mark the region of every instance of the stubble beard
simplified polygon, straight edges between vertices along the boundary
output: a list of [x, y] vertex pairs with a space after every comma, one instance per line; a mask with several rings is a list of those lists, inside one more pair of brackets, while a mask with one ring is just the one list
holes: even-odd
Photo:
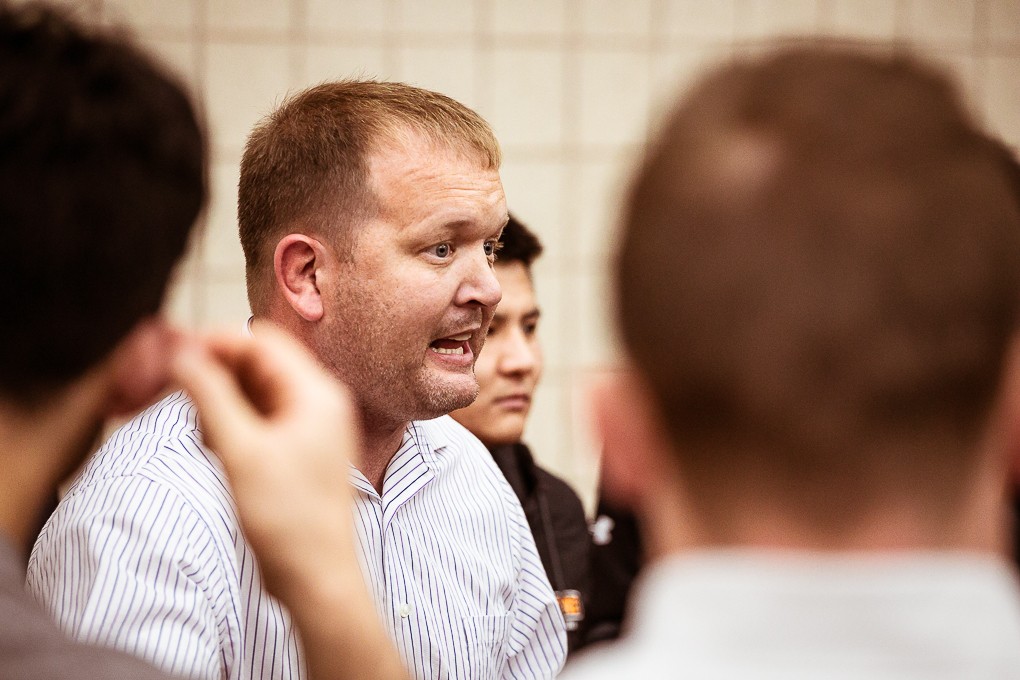
[[[367, 419], [382, 422], [404, 423], [414, 420], [430, 420], [447, 414], [454, 410], [470, 405], [478, 395], [479, 387], [472, 373], [471, 387], [454, 384], [430, 372], [426, 366], [420, 365], [403, 369], [392, 364], [380, 364], [373, 367], [361, 366], [347, 373], [359, 374], [358, 379], [349, 378], [357, 399]], [[355, 368], [348, 364], [348, 368]]]
[[[470, 376], [472, 384], [471, 389], [465, 389], [445, 384], [435, 384], [441, 381], [431, 379], [435, 376], [424, 375], [418, 380], [422, 393], [422, 403], [432, 415], [419, 417], [414, 419], [426, 419], [438, 417], [467, 406], [474, 402], [479, 392], [479, 386], [472, 369]], [[421, 373], [425, 373], [424, 366]]]
[[318, 353], [320, 358], [337, 378], [348, 386], [362, 410], [365, 421], [395, 426], [414, 420], [426, 420], [436, 418], [473, 403], [479, 392], [479, 387], [473, 371], [455, 377], [442, 375], [437, 368], [430, 366], [426, 355], [408, 351], [405, 338], [395, 337], [384, 324], [363, 319], [340, 328], [330, 328]]

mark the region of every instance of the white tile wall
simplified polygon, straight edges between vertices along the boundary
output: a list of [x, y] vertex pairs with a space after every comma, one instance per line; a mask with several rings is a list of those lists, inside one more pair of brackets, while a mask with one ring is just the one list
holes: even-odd
[[939, 50], [923, 50], [924, 55], [932, 62], [939, 65], [954, 78], [961, 91], [961, 95], [975, 117], [982, 119], [984, 115], [981, 104], [983, 89], [985, 84], [982, 69], [982, 60], [971, 52], [951, 49]]
[[563, 273], [563, 268], [543, 258], [535, 262], [533, 270], [536, 296], [542, 315], [539, 326], [539, 335], [544, 352], [545, 362], [547, 370], [562, 373], [570, 369], [576, 349], [576, 342], [573, 338], [576, 327], [573, 311], [568, 304], [567, 288], [572, 284], [571, 277]]
[[304, 46], [304, 53], [302, 63], [298, 70], [301, 83], [306, 86], [326, 81], [350, 78], [363, 78], [384, 80], [397, 78], [397, 70], [392, 66], [386, 50], [382, 45], [349, 45], [336, 41], [328, 41], [321, 44], [317, 43]]
[[[565, 204], [568, 199], [565, 194], [564, 169], [561, 163], [555, 160], [529, 159], [525, 153], [521, 159], [509, 153], [505, 159], [501, 175], [510, 210], [540, 237], [544, 247], [543, 259], [562, 263], [567, 256], [573, 255], [576, 246], [569, 226], [564, 218]], [[578, 199], [571, 196], [571, 202]]]
[[559, 147], [563, 139], [565, 84], [563, 69], [563, 56], [558, 49], [495, 48], [488, 54], [485, 103], [479, 109], [493, 126], [502, 145], [507, 149], [516, 146], [531, 147]]
[[596, 422], [591, 409], [590, 388], [603, 372], [599, 369], [582, 369], [574, 372], [570, 380], [569, 407], [570, 411], [572, 456], [569, 460], [563, 461], [561, 469], [565, 477], [572, 480], [581, 493], [581, 497], [589, 514], [594, 514], [597, 499], [595, 491], [599, 474], [599, 462], [601, 455], [601, 442], [597, 436]]
[[736, 0], [716, 0], [708, 3], [703, 0], [666, 0], [663, 9], [663, 21], [661, 29], [666, 35], [681, 38], [685, 40], [696, 39], [707, 41], [728, 41], [732, 39], [736, 22]]
[[403, 32], [419, 34], [445, 34], [458, 33], [470, 35], [474, 29], [476, 12], [480, 3], [473, 0], [397, 0], [398, 12], [398, 26]]
[[587, 271], [581, 271], [576, 274], [570, 287], [570, 291], [576, 311], [578, 329], [581, 329], [575, 353], [579, 360], [575, 364], [582, 368], [604, 367], [612, 363], [617, 355], [617, 340], [610, 323], [609, 306], [613, 298], [611, 289], [609, 272], [603, 267], [592, 267]]
[[243, 271], [239, 274], [227, 277], [207, 276], [203, 284], [205, 294], [196, 300], [196, 305], [200, 310], [199, 328], [223, 330], [240, 332], [250, 313], [247, 301]]
[[240, 165], [236, 162], [214, 162], [209, 175], [212, 196], [208, 208], [205, 226], [203, 262], [207, 270], [217, 275], [230, 277], [244, 271], [244, 259], [238, 236], [236, 199]]
[[198, 75], [198, 51], [194, 40], [156, 37], [147, 32], [143, 36], [147, 45], [158, 57], [162, 59], [167, 67], [171, 69], [187, 82], [196, 82]]
[[815, 31], [819, 26], [819, 3], [815, 0], [736, 0], [736, 9], [735, 36], [738, 40], [760, 40], [774, 35], [783, 36]]
[[587, 47], [581, 56], [579, 115], [576, 128], [579, 142], [584, 145], [596, 146], [637, 144], [644, 140], [649, 115], [650, 89], [650, 55], [645, 51], [618, 50], [609, 52]]
[[[193, 31], [198, 17], [198, 0], [180, 0], [173, 2], [162, 0], [107, 0], [101, 4], [104, 21], [130, 26], [137, 29], [158, 29], [176, 31]], [[84, 4], [68, 2], [67, 4]]]
[[455, 44], [450, 46], [436, 47], [402, 47], [399, 52], [397, 79], [419, 87], [441, 92], [473, 108], [478, 109], [476, 66], [477, 52], [469, 45]]
[[1020, 55], [992, 57], [986, 61], [986, 116], [989, 125], [1015, 147], [1020, 149]]
[[912, 0], [908, 5], [906, 35], [911, 41], [940, 45], [969, 45], [973, 43], [976, 5], [975, 0]]
[[975, 110], [1012, 144], [1020, 144], [1020, 0], [64, 0], [86, 21], [124, 22], [190, 82], [206, 106], [214, 144], [213, 191], [206, 233], [185, 266], [168, 304], [171, 315], [186, 325], [239, 327], [248, 315], [234, 214], [236, 164], [250, 125], [293, 89], [335, 77], [357, 75], [404, 79], [445, 92], [474, 106], [493, 123], [505, 151], [504, 179], [511, 207], [545, 239], [548, 253], [535, 266], [535, 280], [545, 315], [541, 331], [549, 368], [527, 433], [539, 458], [570, 477], [589, 500], [596, 471], [591, 455], [595, 447], [582, 420], [584, 375], [616, 352], [608, 322], [605, 262], [626, 167], [680, 86], [687, 86], [706, 63], [736, 51], [754, 50], [758, 40], [779, 34], [804, 33], [877, 40], [891, 37], [911, 42], [958, 73]]
[[179, 263], [170, 286], [166, 303], [168, 315], [177, 322], [190, 326], [198, 325], [198, 310], [196, 306], [196, 300], [205, 293], [200, 280], [202, 268], [201, 260], [202, 250], [201, 244], [202, 236], [201, 230], [196, 230], [192, 238], [192, 244], [186, 257]]
[[897, 4], [888, 0], [831, 0], [826, 12], [822, 18], [822, 32], [835, 36], [869, 40], [890, 39], [896, 37], [897, 17]]
[[205, 98], [214, 144], [217, 148], [239, 153], [252, 126], [284, 98], [291, 86], [290, 51], [285, 44], [242, 42], [212, 42], [207, 48]]
[[601, 262], [608, 254], [611, 239], [617, 224], [620, 206], [627, 183], [625, 155], [621, 154], [602, 161], [583, 163], [577, 170], [579, 183], [578, 202], [575, 207], [577, 218], [577, 237], [573, 255], [574, 260], [580, 263]]
[[580, 3], [581, 19], [580, 26], [583, 33], [592, 36], [624, 36], [643, 37], [647, 36], [652, 22], [652, 0], [630, 0], [623, 2], [616, 0], [585, 0]]
[[728, 42], [695, 44], [672, 47], [660, 51], [652, 56], [649, 130], [656, 130], [663, 122], [663, 118], [670, 113], [680, 92], [689, 88], [703, 71], [732, 54], [732, 48]]
[[572, 433], [569, 425], [571, 418], [570, 410], [562, 406], [569, 403], [569, 383], [559, 372], [547, 371], [535, 394], [532, 408], [525, 432], [525, 440], [532, 443], [532, 450], [538, 461], [555, 472], [570, 473], [573, 457], [570, 453]]
[[536, 36], [561, 36], [566, 32], [568, 24], [567, 0], [492, 0], [489, 4], [487, 19], [484, 25], [486, 30], [497, 35], [510, 35], [531, 37]]
[[354, 34], [381, 33], [390, 28], [389, 23], [389, 4], [384, 0], [344, 0], [340, 3], [336, 0], [306, 0], [304, 16], [306, 29], [311, 32], [321, 33], [328, 32]]
[[993, 46], [1010, 47], [1016, 48], [1020, 46], [1020, 3], [1016, 0], [987, 0], [987, 20], [988, 40]]
[[296, 5], [275, 0], [216, 0], [203, 3], [205, 8], [206, 25], [209, 30], [218, 32], [257, 31], [266, 34], [287, 34], [291, 29], [293, 15]]

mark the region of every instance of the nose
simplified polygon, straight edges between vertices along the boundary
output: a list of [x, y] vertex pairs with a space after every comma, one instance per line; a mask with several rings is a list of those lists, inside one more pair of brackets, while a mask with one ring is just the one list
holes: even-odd
[[480, 255], [469, 258], [466, 262], [467, 271], [463, 275], [457, 294], [456, 304], [460, 306], [480, 306], [494, 308], [502, 298], [502, 291], [489, 260], [482, 252]]
[[538, 365], [537, 346], [525, 334], [521, 328], [516, 326], [508, 330], [508, 334], [500, 347], [500, 353], [498, 363], [498, 368], [500, 372], [507, 375], [514, 374], [525, 374], [533, 372]]

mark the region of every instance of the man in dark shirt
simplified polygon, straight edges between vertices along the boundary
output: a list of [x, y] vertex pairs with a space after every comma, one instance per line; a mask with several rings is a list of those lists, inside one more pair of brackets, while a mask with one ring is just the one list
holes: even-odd
[[567, 624], [569, 650], [573, 651], [579, 647], [588, 586], [587, 563], [589, 539], [583, 507], [577, 495], [569, 485], [537, 464], [528, 448], [521, 440], [534, 393], [542, 371], [542, 355], [537, 333], [540, 314], [531, 275], [531, 263], [542, 253], [542, 246], [535, 235], [512, 215], [501, 236], [494, 271], [502, 289], [502, 297], [490, 326], [485, 346], [475, 366], [480, 394], [469, 407], [455, 411], [451, 415], [480, 439], [486, 446], [522, 504], [548, 577], [556, 593]]

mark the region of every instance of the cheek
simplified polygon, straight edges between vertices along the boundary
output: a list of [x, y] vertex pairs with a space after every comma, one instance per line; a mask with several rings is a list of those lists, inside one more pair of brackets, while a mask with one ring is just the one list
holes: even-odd
[[534, 368], [533, 375], [536, 382], [541, 378], [544, 366], [544, 358], [541, 346], [536, 337], [531, 340], [531, 345], [533, 353]]
[[488, 340], [483, 347], [475, 363], [474, 370], [476, 379], [479, 386], [479, 391], [478, 402], [485, 396], [487, 391], [493, 387], [496, 376], [496, 358], [497, 346], [490, 346]]

